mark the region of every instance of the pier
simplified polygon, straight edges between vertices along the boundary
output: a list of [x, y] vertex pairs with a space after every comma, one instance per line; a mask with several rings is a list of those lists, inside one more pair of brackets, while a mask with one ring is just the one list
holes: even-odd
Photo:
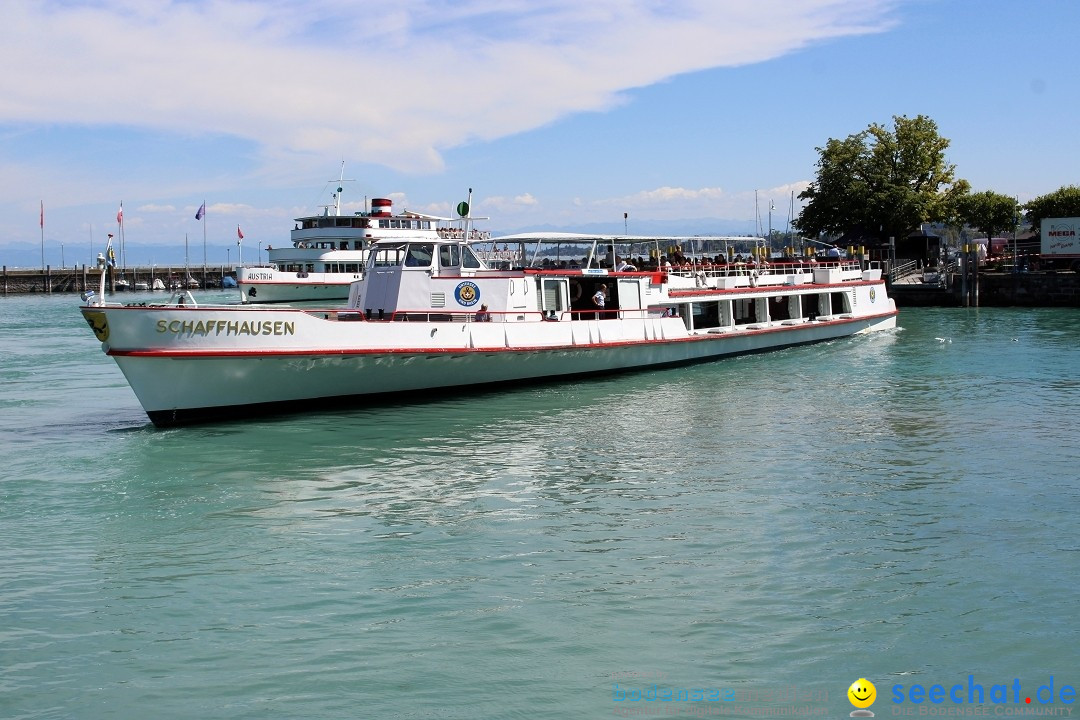
[[971, 306], [994, 307], [1080, 307], [1080, 273], [1062, 270], [1014, 272], [981, 270], [977, 275], [974, 293], [970, 283], [965, 283], [960, 273], [952, 273], [943, 277], [939, 283], [918, 282], [911, 278], [891, 283], [889, 292], [899, 307], [958, 307]]
[[[101, 272], [97, 267], [85, 265], [61, 268], [48, 266], [44, 269], [13, 269], [3, 266], [0, 282], [0, 294], [65, 293], [79, 293], [99, 287]], [[122, 278], [129, 282], [128, 290], [135, 289], [136, 283], [144, 282], [151, 288], [155, 279], [160, 279], [167, 288], [191, 278], [202, 288], [222, 288], [222, 279], [227, 275], [233, 275], [234, 271], [223, 265], [215, 268], [192, 268], [159, 266], [130, 267], [122, 269], [108, 269], [114, 276], [106, 281], [107, 287], [116, 289], [114, 283]]]

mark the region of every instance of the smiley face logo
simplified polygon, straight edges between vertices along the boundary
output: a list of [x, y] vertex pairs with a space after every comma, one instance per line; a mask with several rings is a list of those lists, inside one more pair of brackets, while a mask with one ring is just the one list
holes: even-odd
[[863, 709], [872, 705], [876, 699], [876, 689], [874, 685], [863, 677], [851, 684], [848, 690], [848, 697], [853, 706], [857, 708]]

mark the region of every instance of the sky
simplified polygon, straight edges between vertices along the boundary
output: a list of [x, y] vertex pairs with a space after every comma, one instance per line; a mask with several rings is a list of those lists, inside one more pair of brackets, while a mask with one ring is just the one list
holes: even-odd
[[[385, 197], [401, 208], [449, 216], [471, 188], [477, 227], [499, 233], [539, 230], [681, 234], [753, 234], [787, 226], [800, 207], [796, 196], [815, 176], [819, 147], [899, 116], [927, 115], [950, 142], [946, 158], [975, 191], [990, 190], [1028, 200], [1080, 181], [1080, 0], [395, 0], [6, 0], [1, 4], [0, 145], [0, 264], [14, 268], [84, 264], [102, 250], [123, 203], [125, 263], [137, 265], [265, 260], [265, 246], [286, 244], [295, 218], [320, 212], [340, 182], [344, 212], [363, 210], [372, 197]], [[205, 222], [194, 219], [205, 201]]]

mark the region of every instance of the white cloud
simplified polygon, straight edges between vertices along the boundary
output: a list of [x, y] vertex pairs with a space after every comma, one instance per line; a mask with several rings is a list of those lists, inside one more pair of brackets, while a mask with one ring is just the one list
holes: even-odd
[[482, 200], [481, 205], [484, 209], [501, 213], [513, 212], [536, 207], [540, 205], [539, 201], [530, 193], [524, 193], [511, 198], [500, 196], [493, 196], [487, 197]]
[[156, 213], [173, 214], [177, 212], [177, 207], [168, 204], [162, 205], [149, 203], [138, 206], [135, 210], [142, 213]]
[[0, 5], [0, 22], [6, 30], [0, 61], [17, 71], [0, 74], [0, 122], [122, 126], [182, 134], [224, 134], [252, 140], [268, 158], [360, 158], [408, 172], [430, 172], [442, 169], [442, 151], [475, 140], [487, 140], [527, 131], [580, 111], [600, 111], [623, 102], [620, 93], [694, 70], [758, 62], [828, 38], [882, 30], [888, 0], [689, 0], [659, 3], [646, 0], [504, 0], [500, 2], [409, 0], [381, 4], [341, 1], [119, 0], [53, 3], [11, 0]]

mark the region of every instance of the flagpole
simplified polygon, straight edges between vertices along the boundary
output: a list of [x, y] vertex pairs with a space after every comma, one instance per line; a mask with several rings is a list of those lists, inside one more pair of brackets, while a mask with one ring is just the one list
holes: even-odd
[[[206, 224], [206, 217], [204, 212], [202, 217], [204, 241], [204, 253], [203, 274], [203, 278], [205, 282], [205, 280], [207, 269], [207, 247]], [[205, 207], [205, 199], [202, 206]]]
[[41, 234], [41, 262], [42, 272], [44, 273], [45, 268], [44, 245], [44, 234], [43, 230], [44, 224], [44, 220], [43, 201], [41, 201], [39, 222]]
[[120, 261], [121, 270], [126, 269], [126, 257], [125, 238], [123, 228], [123, 215], [122, 200], [120, 203], [120, 208], [117, 215], [118, 231], [121, 246]]

